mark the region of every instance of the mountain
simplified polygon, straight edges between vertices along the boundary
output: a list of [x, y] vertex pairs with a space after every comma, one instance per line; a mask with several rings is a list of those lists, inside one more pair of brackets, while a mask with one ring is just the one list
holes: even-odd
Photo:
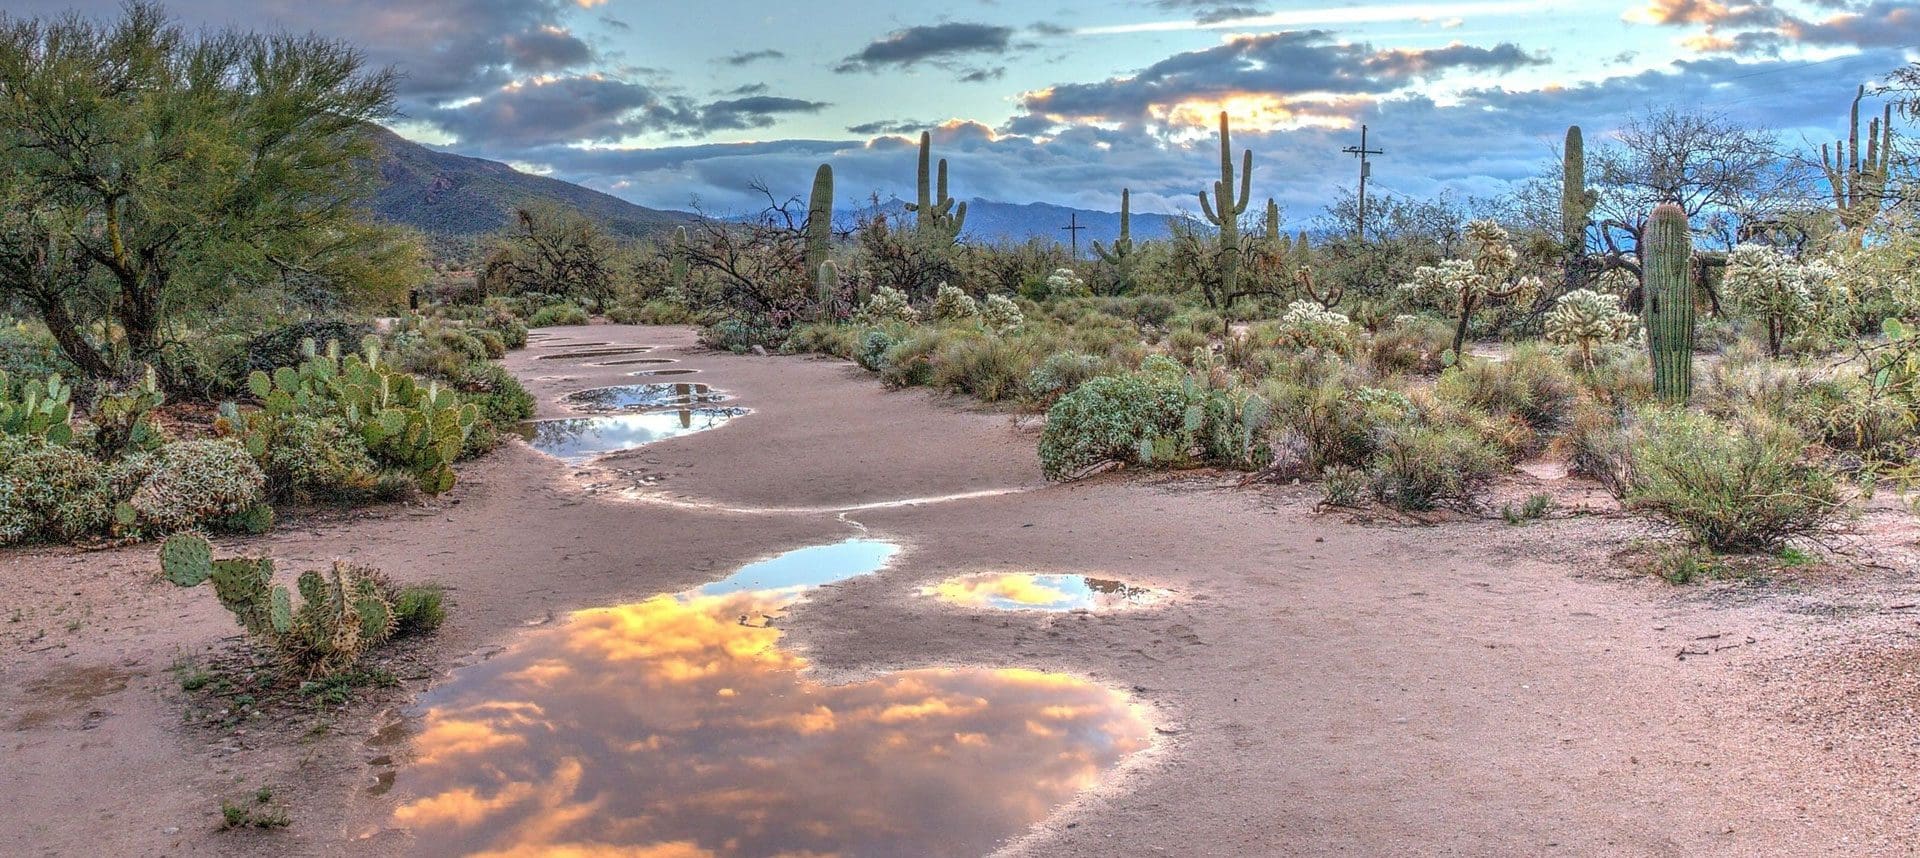
[[[1015, 204], [975, 198], [966, 202], [969, 210], [962, 237], [968, 241], [988, 244], [1004, 242], [1024, 243], [1029, 237], [1069, 244], [1068, 232], [1062, 228], [1073, 222], [1084, 228], [1078, 234], [1078, 245], [1083, 255], [1091, 256], [1093, 240], [1109, 243], [1118, 237], [1120, 214], [1041, 203]], [[1131, 235], [1135, 241], [1158, 240], [1170, 237], [1173, 226], [1181, 220], [1176, 216], [1135, 212], [1132, 216]], [[881, 206], [891, 214], [904, 213], [905, 201], [894, 198]]]
[[619, 236], [642, 237], [696, 221], [691, 213], [650, 209], [597, 191], [552, 178], [523, 173], [503, 163], [433, 150], [377, 126], [372, 137], [380, 151], [377, 161], [380, 179], [373, 204], [374, 215], [382, 221], [414, 227], [426, 234], [436, 255], [465, 255], [483, 236], [508, 226], [516, 208], [537, 203], [549, 203], [577, 210]]

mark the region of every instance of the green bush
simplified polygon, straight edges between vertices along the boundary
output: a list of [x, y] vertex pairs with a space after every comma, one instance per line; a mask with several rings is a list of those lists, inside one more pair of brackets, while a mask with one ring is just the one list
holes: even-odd
[[1441, 377], [1435, 389], [1436, 399], [1443, 404], [1518, 421], [1538, 436], [1557, 431], [1564, 423], [1579, 392], [1579, 387], [1558, 356], [1548, 350], [1531, 345], [1523, 345], [1515, 348], [1510, 358], [1502, 361], [1479, 359], [1470, 360], [1447, 370]]
[[1093, 355], [1071, 350], [1050, 354], [1031, 370], [1026, 381], [1028, 394], [1039, 401], [1052, 402], [1087, 381], [1116, 369], [1111, 363]]
[[1168, 442], [1186, 433], [1189, 396], [1181, 377], [1174, 372], [1148, 371], [1093, 378], [1064, 396], [1049, 411], [1039, 448], [1043, 472], [1048, 479], [1066, 479], [1106, 461], [1149, 464], [1167, 457]]
[[1832, 528], [1844, 507], [1835, 479], [1827, 470], [1803, 460], [1807, 441], [1787, 425], [1757, 413], [1730, 421], [1679, 409], [1651, 408], [1641, 411], [1631, 437], [1628, 506], [1684, 531], [1696, 544], [1716, 552], [1771, 551], [1793, 538], [1822, 534]]
[[1374, 373], [1382, 378], [1406, 374], [1431, 374], [1441, 371], [1443, 354], [1450, 348], [1453, 331], [1446, 322], [1433, 318], [1408, 316], [1400, 318], [1365, 339], [1361, 348], [1367, 363]]
[[152, 471], [127, 501], [142, 531], [150, 534], [175, 532], [236, 516], [265, 501], [266, 476], [241, 444], [228, 439], [175, 442], [158, 453]]
[[411, 585], [395, 588], [391, 597], [394, 620], [393, 639], [427, 634], [436, 630], [443, 624], [446, 614], [444, 602], [444, 588], [436, 585]]
[[1029, 340], [986, 335], [963, 335], [947, 339], [932, 356], [929, 383], [944, 390], [969, 394], [987, 402], [996, 402], [1017, 396], [1037, 360]]
[[555, 304], [541, 308], [533, 314], [527, 323], [530, 328], [587, 325], [591, 318], [583, 308], [572, 304]]
[[879, 373], [884, 383], [896, 387], [922, 386], [930, 382], [933, 375], [933, 354], [944, 345], [950, 335], [946, 330], [935, 328], [919, 328], [888, 349], [881, 358]]
[[667, 300], [655, 299], [638, 304], [624, 303], [613, 306], [606, 314], [610, 320], [620, 324], [645, 325], [690, 325], [699, 323], [699, 316], [693, 309], [682, 303]]
[[378, 477], [377, 468], [359, 435], [349, 430], [340, 419], [295, 414], [276, 421], [262, 466], [269, 495], [275, 498], [299, 498], [311, 500], [346, 500], [362, 498], [370, 493]]
[[1361, 385], [1345, 375], [1335, 374], [1305, 383], [1281, 378], [1271, 379], [1261, 388], [1273, 411], [1273, 426], [1289, 431], [1300, 439], [1305, 451], [1305, 468], [1309, 474], [1321, 474], [1333, 468], [1365, 468], [1374, 458], [1379, 435], [1385, 428], [1414, 420], [1415, 408], [1407, 396], [1392, 390]]
[[779, 350], [787, 354], [827, 354], [846, 359], [854, 359], [858, 352], [863, 338], [863, 329], [853, 326], [829, 322], [815, 322], [795, 327]]
[[861, 338], [853, 359], [864, 368], [877, 372], [885, 368], [888, 353], [900, 342], [899, 338], [887, 330], [879, 329], [867, 329]]
[[1429, 510], [1442, 505], [1471, 508], [1477, 494], [1508, 468], [1503, 455], [1471, 430], [1455, 427], [1438, 427], [1414, 424], [1389, 428], [1381, 433], [1369, 473], [1372, 492], [1382, 503], [1404, 510]]

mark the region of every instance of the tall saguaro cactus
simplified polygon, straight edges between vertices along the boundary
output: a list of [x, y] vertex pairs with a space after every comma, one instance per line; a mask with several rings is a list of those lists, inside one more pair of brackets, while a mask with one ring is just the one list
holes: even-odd
[[830, 255], [834, 186], [832, 169], [829, 164], [821, 164], [817, 169], [809, 199], [808, 215], [805, 225], [805, 263], [809, 272], [818, 272]]
[[948, 164], [944, 158], [939, 160], [937, 170], [937, 187], [932, 178], [931, 141], [930, 132], [922, 132], [917, 169], [917, 202], [907, 204], [907, 209], [916, 214], [916, 233], [925, 239], [937, 239], [939, 243], [951, 243], [956, 240], [964, 227], [968, 205], [963, 202], [956, 204], [948, 192]]
[[1891, 135], [1891, 104], [1886, 107], [1881, 118], [1869, 120], [1866, 149], [1863, 155], [1860, 145], [1860, 106], [1866, 90], [1861, 85], [1851, 106], [1847, 140], [1835, 142], [1831, 151], [1824, 143], [1821, 148], [1822, 165], [1830, 184], [1838, 217], [1856, 246], [1863, 243], [1865, 230], [1879, 213], [1885, 199], [1890, 175]]
[[1096, 239], [1092, 244], [1097, 257], [1115, 269], [1121, 292], [1129, 290], [1132, 285], [1133, 271], [1138, 259], [1130, 233], [1130, 189], [1123, 189], [1120, 215], [1119, 234], [1109, 249]]
[[670, 298], [683, 302], [688, 299], [688, 283], [690, 268], [688, 249], [689, 240], [687, 230], [683, 225], [675, 228], [669, 249], [668, 270]]
[[1655, 208], [1645, 229], [1645, 250], [1643, 261], [1645, 294], [1644, 315], [1656, 394], [1668, 403], [1685, 404], [1691, 395], [1695, 311], [1691, 275], [1691, 242], [1686, 214], [1677, 204], [1667, 203]]
[[1585, 165], [1582, 129], [1575, 125], [1567, 128], [1563, 152], [1563, 185], [1561, 195], [1561, 211], [1563, 238], [1569, 254], [1578, 255], [1584, 248], [1586, 230], [1591, 212], [1597, 201], [1597, 194], [1585, 186]]
[[1230, 297], [1235, 294], [1240, 260], [1238, 218], [1245, 213], [1249, 203], [1252, 154], [1250, 149], [1245, 151], [1239, 176], [1237, 199], [1235, 193], [1235, 177], [1228, 114], [1222, 110], [1220, 117], [1221, 178], [1213, 186], [1212, 201], [1205, 191], [1199, 194], [1203, 214], [1218, 230], [1217, 264], [1221, 280], [1221, 295]]

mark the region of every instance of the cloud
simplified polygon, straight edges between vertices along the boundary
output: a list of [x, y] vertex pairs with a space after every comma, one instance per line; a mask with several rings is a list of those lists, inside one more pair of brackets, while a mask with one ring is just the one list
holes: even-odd
[[514, 69], [528, 72], [551, 71], [581, 66], [593, 59], [593, 52], [587, 44], [566, 30], [555, 26], [544, 26], [529, 32], [505, 37], [503, 43]]
[[420, 117], [454, 135], [464, 144], [495, 152], [548, 143], [615, 140], [641, 132], [694, 128], [700, 125], [699, 113], [682, 99], [668, 97], [649, 87], [597, 73], [511, 83], [468, 103], [438, 108]]
[[720, 62], [732, 66], [744, 66], [758, 61], [782, 59], [787, 56], [783, 51], [772, 49], [762, 49], [758, 50], [737, 52], [721, 58]]
[[1791, 45], [1843, 48], [1909, 48], [1920, 42], [1920, 8], [1908, 0], [1811, 0], [1814, 9], [1791, 9], [1774, 0], [1750, 0], [1728, 3], [1717, 0], [1651, 0], [1646, 6], [1630, 10], [1624, 17], [1629, 21], [1660, 26], [1701, 28], [1701, 32], [1683, 39], [1683, 45], [1701, 53], [1729, 53], [1747, 55], [1772, 55]]
[[1286, 110], [1315, 110], [1314, 103], [1292, 98], [1303, 95], [1344, 95], [1388, 93], [1418, 78], [1430, 77], [1450, 70], [1505, 71], [1546, 62], [1509, 42], [1486, 48], [1457, 44], [1435, 49], [1375, 49], [1368, 44], [1339, 42], [1326, 30], [1306, 30], [1233, 37], [1219, 46], [1173, 55], [1133, 75], [1094, 83], [1060, 85], [1026, 94], [1021, 104], [1031, 114], [1057, 120], [1098, 120], [1134, 123], [1194, 101], [1220, 101], [1231, 97], [1252, 95], [1279, 101]]
[[1014, 30], [1010, 27], [970, 23], [949, 22], [935, 25], [919, 26], [898, 30], [870, 43], [859, 52], [846, 58], [834, 70], [841, 73], [873, 72], [888, 66], [909, 67], [922, 62], [948, 60], [959, 56], [983, 53], [999, 54], [1008, 51]]
[[706, 105], [701, 111], [700, 127], [704, 130], [763, 128], [772, 125], [781, 114], [817, 113], [829, 106], [828, 103], [773, 96], [750, 96], [742, 98], [718, 101]]
[[1191, 13], [1196, 24], [1213, 24], [1256, 17], [1263, 14], [1265, 10], [1250, 6], [1233, 4], [1216, 0], [1157, 0], [1152, 4], [1157, 8], [1170, 11]]
[[[1468, 0], [1464, 2], [1425, 2], [1330, 6], [1257, 14], [1250, 17], [1197, 19], [1083, 27], [1076, 32], [1086, 35], [1105, 35], [1209, 29], [1249, 30], [1397, 22], [1416, 22], [1467, 16], [1537, 15], [1561, 7], [1576, 5], [1575, 0]], [[1175, 0], [1176, 5], [1230, 7], [1231, 3], [1181, 3]]]

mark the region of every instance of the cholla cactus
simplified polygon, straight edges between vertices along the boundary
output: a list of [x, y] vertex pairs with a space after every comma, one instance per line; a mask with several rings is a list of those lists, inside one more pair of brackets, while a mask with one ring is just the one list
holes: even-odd
[[1314, 301], [1301, 300], [1291, 303], [1278, 322], [1279, 332], [1283, 343], [1295, 349], [1315, 348], [1344, 353], [1351, 349], [1356, 327], [1347, 315], [1326, 309]]
[[1519, 254], [1511, 245], [1507, 232], [1495, 222], [1477, 219], [1467, 226], [1468, 259], [1443, 260], [1438, 266], [1422, 266], [1414, 272], [1413, 279], [1400, 287], [1402, 292], [1415, 299], [1457, 314], [1456, 330], [1449, 356], [1456, 359], [1462, 350], [1469, 322], [1476, 310], [1494, 302], [1514, 300], [1540, 291], [1541, 283], [1538, 277], [1520, 274], [1518, 270]]
[[931, 313], [933, 320], [941, 322], [964, 321], [978, 317], [980, 313], [979, 306], [975, 300], [957, 287], [942, 283], [937, 290], [935, 299], [931, 307]]
[[1618, 297], [1589, 289], [1577, 289], [1561, 297], [1544, 319], [1546, 338], [1552, 343], [1576, 347], [1580, 352], [1584, 366], [1591, 369], [1593, 365], [1592, 352], [1596, 346], [1625, 341], [1637, 327], [1638, 318], [1621, 310]]
[[1625, 268], [1611, 268], [1600, 274], [1597, 284], [1599, 292], [1619, 298], [1623, 298], [1629, 295], [1640, 286], [1640, 280], [1632, 271]]
[[900, 290], [885, 286], [878, 286], [856, 314], [858, 320], [868, 324], [876, 324], [894, 321], [910, 323], [919, 320], [919, 313], [911, 305], [906, 295]]
[[1046, 280], [1049, 297], [1081, 297], [1091, 295], [1090, 290], [1085, 282], [1072, 268], [1062, 267], [1054, 270]]
[[995, 294], [986, 298], [981, 309], [982, 320], [991, 328], [1002, 333], [1013, 331], [1024, 325], [1024, 316], [1020, 308], [1010, 297]]
[[1843, 318], [1847, 297], [1844, 290], [1836, 286], [1832, 270], [1823, 262], [1801, 262], [1765, 245], [1741, 245], [1728, 254], [1723, 292], [1735, 307], [1760, 319], [1766, 326], [1769, 355], [1778, 357], [1791, 340], [1814, 340]]

